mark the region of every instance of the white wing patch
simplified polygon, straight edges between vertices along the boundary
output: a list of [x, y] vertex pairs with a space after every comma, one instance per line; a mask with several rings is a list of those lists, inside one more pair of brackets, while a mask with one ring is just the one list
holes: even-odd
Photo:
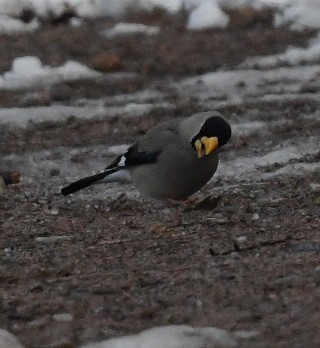
[[124, 155], [122, 155], [119, 162], [118, 162], [117, 166], [122, 167], [124, 167], [126, 163], [125, 164], [126, 160], [126, 156]]

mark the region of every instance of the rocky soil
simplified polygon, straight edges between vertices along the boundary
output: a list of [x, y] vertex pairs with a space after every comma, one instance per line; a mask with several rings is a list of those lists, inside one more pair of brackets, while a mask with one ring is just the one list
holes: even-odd
[[[247, 57], [281, 53], [290, 45], [306, 47], [314, 31], [295, 32], [287, 28], [274, 28], [266, 15], [245, 22], [235, 21], [226, 30], [187, 31], [183, 14], [174, 17], [155, 10], [152, 14], [138, 13], [126, 19], [161, 26], [160, 34], [152, 36], [123, 36], [119, 38], [105, 38], [99, 33], [113, 24], [113, 20], [87, 22], [78, 27], [64, 26], [45, 26], [33, 33], [0, 37], [0, 70], [2, 74], [10, 68], [13, 58], [35, 54], [45, 65], [58, 66], [72, 59], [104, 72], [100, 78], [80, 81], [67, 81], [30, 90], [0, 90], [1, 109], [19, 107], [26, 112], [68, 106], [91, 105], [100, 101], [107, 109], [103, 117], [79, 118], [74, 113], [62, 121], [32, 122], [23, 127], [11, 122], [2, 123], [0, 130], [1, 170], [20, 170], [23, 180], [0, 194], [0, 327], [14, 333], [26, 347], [74, 347], [84, 343], [136, 332], [159, 325], [180, 324], [217, 327], [233, 330], [255, 330], [261, 333], [256, 339], [245, 343], [245, 347], [317, 347], [320, 340], [320, 180], [319, 158], [320, 121], [319, 108], [320, 77], [316, 74], [294, 91], [294, 97], [275, 100], [258, 98], [231, 103], [228, 99], [203, 101], [198, 95], [190, 96], [171, 86], [185, 78], [221, 69], [235, 71]], [[60, 196], [59, 189], [74, 179], [101, 169], [125, 148], [117, 145], [129, 144], [155, 124], [167, 119], [209, 109], [210, 102], [229, 119], [235, 130], [232, 142], [221, 154], [221, 164], [214, 180], [196, 195], [198, 203], [178, 206], [144, 199], [129, 185], [112, 185], [90, 188], [68, 198]], [[110, 114], [108, 108], [119, 107], [119, 112], [132, 102], [151, 105], [150, 109], [136, 110], [125, 116]], [[284, 90], [275, 89], [275, 84], [269, 81], [267, 86], [273, 95], [281, 95]], [[151, 89], [154, 94], [142, 93]]]

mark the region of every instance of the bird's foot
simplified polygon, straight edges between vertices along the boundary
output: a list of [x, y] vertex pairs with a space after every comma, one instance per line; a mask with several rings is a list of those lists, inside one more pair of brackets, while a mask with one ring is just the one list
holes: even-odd
[[220, 196], [216, 197], [213, 197], [209, 195], [208, 196], [202, 197], [193, 197], [182, 200], [168, 199], [169, 203], [170, 203], [174, 206], [181, 208], [187, 209], [202, 210], [213, 210], [218, 204], [221, 198]]

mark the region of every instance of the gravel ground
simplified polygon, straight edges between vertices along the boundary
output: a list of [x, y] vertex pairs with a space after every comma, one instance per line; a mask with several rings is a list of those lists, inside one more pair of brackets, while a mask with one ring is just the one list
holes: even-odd
[[[103, 168], [114, 156], [108, 149], [112, 145], [129, 144], [155, 124], [163, 120], [200, 111], [204, 108], [199, 100], [184, 99], [171, 92], [167, 82], [217, 69], [235, 69], [246, 57], [284, 52], [289, 45], [306, 47], [312, 32], [294, 32], [287, 28], [275, 29], [270, 25], [269, 14], [261, 14], [244, 24], [234, 21], [228, 29], [191, 32], [185, 30], [183, 14], [175, 17], [156, 11], [151, 14], [139, 13], [127, 19], [162, 26], [159, 35], [107, 39], [100, 35], [101, 30], [114, 24], [112, 20], [103, 20], [73, 28], [62, 25], [44, 27], [35, 32], [12, 37], [0, 36], [0, 71], [9, 70], [13, 57], [36, 54], [45, 64], [57, 66], [70, 59], [101, 69], [96, 59], [106, 54], [116, 54], [120, 61], [117, 70], [136, 73], [133, 78], [106, 82], [107, 75], [102, 79], [60, 83], [40, 88], [26, 101], [27, 90], [0, 90], [0, 106], [5, 107], [75, 105], [82, 98], [103, 98], [152, 88], [166, 94], [171, 103], [171, 108], [152, 108], [149, 112], [128, 117], [111, 116], [101, 119], [78, 119], [76, 114], [65, 122], [31, 123], [25, 129], [5, 123], [0, 129], [0, 144], [3, 166], [2, 170], [20, 170], [23, 180], [0, 195], [0, 327], [12, 332], [28, 347], [69, 347], [135, 332], [159, 325], [184, 324], [199, 326], [213, 326], [233, 330], [257, 330], [262, 334], [244, 347], [317, 347], [320, 340], [320, 242], [319, 235], [320, 190], [319, 151], [282, 163], [273, 163], [257, 169], [258, 175], [238, 178], [224, 175], [224, 170], [239, 158], [253, 158], [267, 154], [270, 149], [280, 149], [285, 142], [295, 145], [300, 140], [307, 142], [320, 135], [320, 117], [310, 117], [320, 108], [320, 101], [300, 93], [300, 99], [278, 103], [257, 101], [219, 108], [232, 124], [263, 120], [271, 123], [267, 133], [252, 132], [241, 138], [235, 137], [228, 148], [221, 154], [221, 166], [214, 181], [197, 194], [198, 203], [178, 206], [142, 199], [131, 186], [108, 185], [105, 191], [96, 187], [65, 199], [58, 190], [70, 180]], [[267, 181], [266, 174], [275, 173], [288, 165], [304, 167], [295, 175], [271, 176]], [[304, 89], [306, 93], [319, 93], [319, 84]], [[280, 127], [271, 128], [274, 119], [289, 121]], [[311, 171], [303, 170], [309, 165], [316, 168]]]

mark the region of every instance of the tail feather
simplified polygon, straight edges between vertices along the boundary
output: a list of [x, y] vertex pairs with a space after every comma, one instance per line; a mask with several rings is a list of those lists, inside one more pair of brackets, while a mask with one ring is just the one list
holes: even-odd
[[104, 179], [107, 176], [118, 171], [118, 168], [115, 169], [106, 171], [102, 173], [97, 174], [87, 177], [81, 179], [75, 182], [74, 182], [67, 186], [61, 189], [61, 193], [65, 196], [70, 194], [87, 187], [99, 181]]

